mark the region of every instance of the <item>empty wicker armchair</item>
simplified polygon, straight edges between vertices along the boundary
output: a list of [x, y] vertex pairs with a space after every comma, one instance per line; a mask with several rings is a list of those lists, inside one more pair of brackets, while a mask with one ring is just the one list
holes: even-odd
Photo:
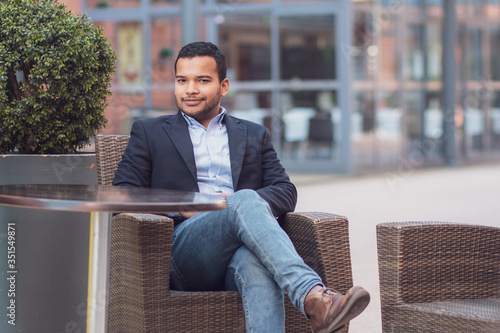
[[[123, 333], [156, 332], [228, 332], [233, 333], [246, 331], [240, 296], [235, 292], [180, 292], [169, 289], [169, 272], [173, 221], [165, 217], [148, 214], [120, 214], [114, 217], [112, 232], [109, 320], [109, 332]], [[309, 266], [319, 273], [327, 285], [335, 287], [339, 292], [346, 292], [352, 285], [352, 276], [348, 230], [348, 222], [345, 217], [324, 213], [289, 213], [281, 222], [282, 227], [287, 231], [298, 252]], [[128, 141], [128, 136], [120, 135], [98, 135], [96, 139], [96, 149], [99, 184], [110, 185], [119, 161]], [[286, 332], [311, 332], [308, 320], [286, 299]], [[348, 332], [348, 326], [338, 332]]]
[[406, 222], [404, 223], [384, 223], [377, 226], [377, 235], [383, 332], [392, 332], [481, 333], [500, 333], [500, 228], [461, 224], [433, 222]]

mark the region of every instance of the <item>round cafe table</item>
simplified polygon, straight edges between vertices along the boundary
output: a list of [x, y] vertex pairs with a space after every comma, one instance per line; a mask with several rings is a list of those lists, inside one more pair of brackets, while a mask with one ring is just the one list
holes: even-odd
[[96, 185], [0, 185], [0, 205], [52, 210], [60, 210], [82, 212], [90, 212], [90, 229], [89, 284], [87, 314], [87, 332], [107, 332], [107, 317], [108, 311], [109, 289], [110, 246], [112, 218], [112, 213], [164, 213], [186, 211], [202, 211], [221, 210], [227, 208], [226, 200], [219, 196], [193, 192], [186, 192], [149, 188], [101, 186]]

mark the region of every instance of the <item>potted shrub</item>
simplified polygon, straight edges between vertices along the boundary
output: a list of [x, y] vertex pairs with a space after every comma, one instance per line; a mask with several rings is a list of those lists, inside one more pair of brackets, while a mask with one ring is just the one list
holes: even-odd
[[[77, 153], [79, 149], [87, 145], [90, 139], [106, 125], [105, 112], [107, 97], [111, 94], [110, 82], [114, 69], [116, 58], [108, 40], [102, 35], [102, 29], [94, 26], [86, 16], [75, 16], [55, 0], [7, 0], [0, 3], [0, 155], [0, 181], [0, 185], [16, 183], [51, 183], [96, 184], [95, 154]], [[85, 331], [85, 317], [88, 257], [89, 213], [53, 212], [0, 206], [0, 233], [6, 233], [8, 222], [16, 222], [18, 270], [16, 300], [19, 306], [15, 331]], [[0, 290], [7, 290], [4, 273], [8, 271], [5, 259], [0, 265]], [[6, 322], [7, 317], [0, 321], [0, 332], [9, 332], [14, 327]], [[0, 256], [7, 257], [7, 247], [0, 236]], [[0, 299], [0, 306], [7, 306], [4, 301]]]
[[115, 55], [107, 39], [103, 36], [101, 28], [97, 28], [84, 16], [75, 16], [66, 10], [66, 7], [55, 0], [9, 0], [0, 5], [0, 131], [0, 153], [8, 153], [15, 149], [24, 154], [54, 154], [73, 153], [87, 144], [92, 136], [106, 125], [104, 113], [107, 97], [111, 94], [110, 87], [111, 76], [114, 71]]

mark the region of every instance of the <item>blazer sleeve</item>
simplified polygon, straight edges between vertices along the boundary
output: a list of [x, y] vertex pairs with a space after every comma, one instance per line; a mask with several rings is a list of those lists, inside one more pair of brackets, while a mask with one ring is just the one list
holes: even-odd
[[289, 212], [294, 211], [297, 201], [297, 191], [295, 186], [290, 180], [288, 175], [282, 165], [272, 144], [268, 130], [264, 128], [265, 130], [262, 145], [262, 187], [256, 191], [269, 205], [275, 217], [279, 217]]
[[139, 121], [135, 121], [132, 126], [129, 142], [121, 160], [115, 173], [115, 177], [113, 181], [113, 185], [123, 186], [146, 187], [151, 187], [151, 168], [152, 170], [151, 156], [145, 130], [141, 122]]

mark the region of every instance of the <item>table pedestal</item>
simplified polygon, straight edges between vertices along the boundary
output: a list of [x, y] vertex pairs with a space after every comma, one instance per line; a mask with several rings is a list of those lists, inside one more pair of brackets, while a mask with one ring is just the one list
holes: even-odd
[[89, 279], [87, 309], [87, 332], [107, 332], [109, 293], [109, 268], [112, 219], [112, 213], [102, 212], [91, 212], [91, 219], [89, 253]]

